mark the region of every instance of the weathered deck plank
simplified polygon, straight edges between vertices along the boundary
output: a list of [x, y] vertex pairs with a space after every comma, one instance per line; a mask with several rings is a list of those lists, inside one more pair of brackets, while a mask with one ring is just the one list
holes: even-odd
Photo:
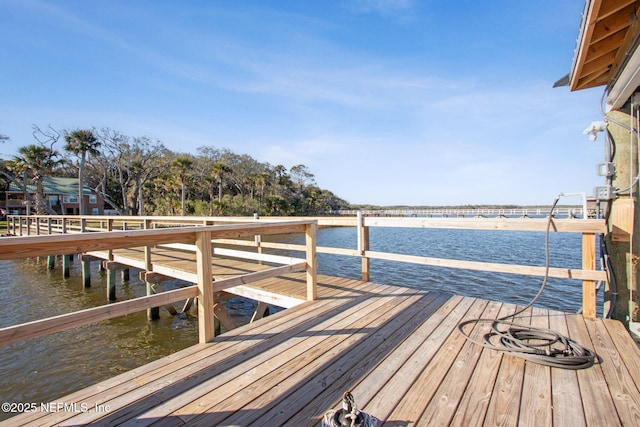
[[451, 333], [427, 366], [422, 369], [420, 375], [416, 377], [411, 387], [400, 399], [396, 407], [385, 421], [385, 425], [394, 425], [400, 421], [419, 420], [426, 408], [433, 404], [432, 399], [466, 341], [462, 336], [454, 330], [458, 322], [473, 318], [480, 318], [487, 304], [487, 301], [477, 300], [468, 300], [453, 309], [452, 315], [459, 318], [453, 326]]
[[[552, 425], [551, 400], [551, 370], [549, 367], [534, 363], [527, 363], [525, 367], [522, 392], [519, 425], [535, 427], [543, 425]], [[531, 327], [548, 329], [548, 318], [545, 311], [544, 313], [538, 308], [533, 308], [531, 318]]]
[[[535, 309], [516, 318], [518, 323], [551, 326], [601, 354], [602, 363], [585, 370], [569, 371], [545, 367], [478, 346], [464, 339], [455, 329], [461, 320], [479, 317], [498, 318], [515, 311], [514, 305], [387, 285], [380, 285], [319, 275], [319, 298], [225, 333], [209, 344], [199, 344], [69, 395], [51, 400], [93, 407], [97, 404], [111, 405], [108, 413], [83, 412], [31, 413], [12, 418], [11, 425], [196, 425], [315, 425], [327, 410], [338, 407], [343, 391], [351, 390], [360, 408], [377, 417], [386, 425], [587, 425], [638, 425], [640, 406], [638, 387], [640, 368], [637, 346], [616, 321], [585, 320], [580, 316]], [[283, 286], [274, 279], [268, 279], [257, 286]], [[285, 287], [297, 286], [302, 273], [296, 274]], [[476, 334], [483, 334], [487, 325], [475, 325]]]
[[[381, 300], [372, 304], [365, 311], [356, 306], [340, 312], [333, 312], [331, 316], [326, 317], [316, 326], [310, 329], [307, 336], [295, 337], [283, 342], [256, 356], [247, 367], [243, 364], [225, 374], [227, 378], [217, 387], [213, 387], [213, 383], [203, 384], [200, 388], [206, 395], [202, 395], [202, 400], [195, 403], [193, 399], [182, 396], [144, 415], [155, 417], [161, 414], [165, 416], [178, 416], [185, 420], [190, 422], [194, 415], [214, 408], [219, 409], [232, 404], [238, 405], [244, 399], [251, 398], [251, 390], [274, 387], [269, 382], [278, 377], [278, 370], [287, 370], [302, 375], [300, 368], [296, 364], [302, 365], [308, 370], [322, 354], [323, 348], [318, 345], [323, 344], [325, 348], [332, 339], [342, 331], [349, 330], [356, 321], [361, 321], [362, 316], [366, 316], [378, 309], [385, 301]], [[233, 402], [223, 402], [226, 400], [233, 400]], [[326, 332], [328, 328], [332, 328], [330, 332]], [[240, 389], [242, 393], [235, 393]], [[228, 398], [235, 394], [233, 399]], [[338, 340], [342, 339], [341, 335]]]
[[[551, 369], [551, 379], [553, 387], [552, 394], [553, 425], [560, 427], [578, 427], [586, 425], [580, 392], [577, 373], [575, 370], [559, 369]], [[562, 313], [550, 313], [549, 320], [550, 328], [565, 336], [569, 336], [566, 316]]]
[[[470, 427], [483, 425], [495, 386], [496, 379], [501, 363], [503, 355], [501, 352], [494, 351], [487, 349], [482, 349], [482, 353], [470, 379], [469, 383], [467, 384], [451, 424], [453, 425]], [[515, 305], [503, 304], [497, 316], [499, 318], [512, 314], [516, 309]]]
[[[603, 373], [601, 364], [597, 364], [588, 369], [581, 370], [577, 372], [583, 408], [585, 413], [585, 418], [587, 425], [616, 426], [621, 425], [613, 400]], [[569, 337], [584, 346], [593, 350], [594, 346], [586, 326], [584, 317], [577, 315], [566, 316], [569, 329]]]
[[[419, 423], [425, 425], [449, 425], [454, 416], [459, 403], [474, 371], [483, 349], [470, 341], [465, 341], [453, 364], [452, 364], [442, 382], [432, 398], [430, 403], [420, 418]], [[480, 317], [485, 318], [495, 318], [501, 307], [501, 304], [496, 302], [489, 303]], [[484, 329], [481, 325], [476, 325], [471, 333], [473, 335]]]
[[606, 328], [603, 323], [591, 320], [586, 320], [586, 325], [594, 345], [593, 349], [602, 357], [606, 357], [607, 363], [603, 363], [601, 366], [615, 405], [621, 421], [623, 425], [640, 425], [640, 393], [635, 383], [632, 375], [624, 364], [622, 359]]
[[[509, 354], [505, 354], [501, 360], [500, 366], [486, 416], [484, 425], [493, 426], [517, 426], [520, 412], [520, 406], [524, 377], [525, 361]], [[526, 325], [530, 324], [530, 316], [518, 315], [517, 320], [519, 324]]]
[[[397, 404], [398, 397], [404, 395], [421, 372], [420, 367], [432, 358], [445, 340], [456, 323], [455, 317], [449, 315], [455, 306], [461, 303], [462, 297], [452, 297], [444, 300], [440, 309], [431, 316], [387, 358], [364, 378], [353, 390], [354, 395], [358, 396], [359, 403], [365, 412], [375, 407], [377, 416], [385, 420]], [[334, 405], [338, 404], [337, 400]]]

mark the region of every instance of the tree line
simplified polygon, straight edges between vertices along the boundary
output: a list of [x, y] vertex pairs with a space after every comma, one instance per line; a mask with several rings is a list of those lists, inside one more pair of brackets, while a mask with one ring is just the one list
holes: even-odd
[[[88, 185], [104, 198], [106, 209], [112, 209], [123, 215], [161, 215], [244, 216], [256, 213], [260, 215], [322, 215], [341, 209], [349, 209], [350, 205], [330, 191], [317, 187], [313, 173], [302, 164], [289, 167], [260, 162], [246, 154], [238, 154], [228, 149], [208, 146], [199, 147], [196, 154], [173, 152], [160, 141], [145, 136], [133, 137], [109, 128], [91, 129], [57, 130], [50, 126], [43, 128], [33, 125], [33, 143], [18, 148], [18, 154], [9, 159], [0, 159], [0, 188], [5, 191], [11, 182], [19, 187], [32, 202], [38, 214], [52, 214], [52, 210], [46, 201], [42, 183], [45, 176], [77, 177], [80, 185]], [[33, 196], [27, 193], [26, 184], [33, 184], [37, 190]], [[0, 143], [9, 140], [8, 136], [0, 134]], [[81, 204], [79, 212], [86, 212]]]

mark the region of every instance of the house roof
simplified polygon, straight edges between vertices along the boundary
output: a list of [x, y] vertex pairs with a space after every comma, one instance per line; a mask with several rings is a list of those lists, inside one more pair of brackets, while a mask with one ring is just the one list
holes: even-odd
[[[45, 194], [78, 195], [78, 178], [49, 177], [43, 177], [43, 185]], [[17, 186], [13, 183], [10, 183], [7, 192], [14, 193], [22, 193], [22, 189]], [[89, 195], [90, 194], [94, 194], [93, 190], [84, 184], [83, 189], [83, 194]], [[27, 186], [27, 190], [31, 193], [35, 193], [36, 189], [35, 184], [29, 183]]]
[[610, 84], [616, 80], [622, 69], [626, 66], [630, 56], [638, 45], [638, 35], [640, 24], [638, 20], [640, 13], [640, 0], [586, 0], [572, 68], [569, 78], [569, 86], [572, 91]]

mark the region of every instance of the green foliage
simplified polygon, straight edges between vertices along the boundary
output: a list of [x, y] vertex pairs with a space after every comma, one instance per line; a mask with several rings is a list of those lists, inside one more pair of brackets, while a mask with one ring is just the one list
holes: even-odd
[[[118, 131], [104, 128], [99, 130], [81, 129], [63, 132], [66, 152], [60, 155], [63, 161], [46, 168], [36, 167], [40, 172], [45, 168], [47, 174], [70, 177], [76, 176], [103, 195], [108, 204], [107, 208], [116, 209], [124, 214], [222, 216], [278, 215], [321, 215], [340, 209], [349, 209], [349, 204], [332, 193], [316, 186], [313, 173], [303, 164], [294, 165], [289, 171], [284, 165], [273, 166], [259, 161], [247, 155], [213, 147], [199, 147], [196, 155], [169, 151], [160, 141], [153, 142], [149, 137], [130, 137]], [[51, 150], [61, 134], [51, 127], [44, 130], [34, 126], [40, 141], [47, 141]], [[18, 182], [22, 177], [15, 172], [12, 177]]]

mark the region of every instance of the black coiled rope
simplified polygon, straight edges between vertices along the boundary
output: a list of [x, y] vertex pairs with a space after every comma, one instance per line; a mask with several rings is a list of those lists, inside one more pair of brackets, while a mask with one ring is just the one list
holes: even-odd
[[[552, 205], [547, 224], [545, 242], [545, 273], [543, 281], [537, 294], [526, 306], [512, 314], [498, 319], [472, 319], [462, 322], [458, 326], [458, 331], [468, 340], [483, 347], [511, 354], [532, 362], [553, 367], [576, 370], [591, 367], [598, 357], [594, 352], [553, 330], [516, 324], [506, 319], [512, 319], [530, 308], [538, 299], [547, 285], [549, 273], [549, 237], [553, 211], [559, 200], [558, 196]], [[468, 324], [491, 323], [491, 331], [485, 334], [482, 341], [475, 340], [466, 333], [464, 329]]]

